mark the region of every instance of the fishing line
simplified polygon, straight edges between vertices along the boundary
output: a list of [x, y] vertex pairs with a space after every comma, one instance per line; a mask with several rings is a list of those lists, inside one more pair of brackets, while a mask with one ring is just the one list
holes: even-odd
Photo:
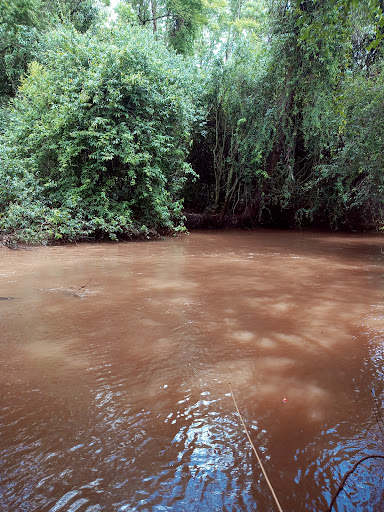
[[253, 443], [251, 439], [236, 402], [232, 389], [230, 382], [229, 386], [232, 398], [238, 414], [239, 416], [245, 432], [259, 464], [263, 474], [266, 480], [272, 495], [278, 508], [279, 512], [283, 512], [273, 488], [265, 471], [262, 463]]

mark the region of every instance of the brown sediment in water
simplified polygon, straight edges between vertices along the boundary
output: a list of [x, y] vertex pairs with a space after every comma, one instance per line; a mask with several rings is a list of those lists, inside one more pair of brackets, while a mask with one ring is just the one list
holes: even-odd
[[[101, 244], [39, 248], [27, 252], [0, 249], [0, 294], [18, 299], [0, 305], [0, 425], [2, 433], [0, 444], [0, 509], [37, 511], [152, 510], [266, 510], [274, 506], [238, 420], [227, 389], [231, 381], [242, 415], [284, 510], [324, 510], [350, 459], [355, 461], [382, 441], [373, 416], [372, 383], [382, 389], [382, 336], [384, 324], [381, 236], [278, 232], [196, 232], [160, 242]], [[341, 510], [351, 510], [367, 502], [376, 504], [380, 497], [374, 470], [363, 489], [360, 482], [350, 482], [350, 498], [339, 496]]]

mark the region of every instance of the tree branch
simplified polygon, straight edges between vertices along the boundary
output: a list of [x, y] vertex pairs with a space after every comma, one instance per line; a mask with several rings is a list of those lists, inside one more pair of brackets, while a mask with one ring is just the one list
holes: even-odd
[[3, 54], [4, 54], [10, 49], [14, 46], [20, 46], [18, 45], [15, 43], [16, 44], [12, 44], [0, 50], [0, 55]]
[[150, 18], [144, 20], [140, 20], [140, 22], [144, 25], [149, 22], [157, 21], [158, 20], [163, 18], [167, 18], [171, 16], [172, 16], [169, 12], [168, 14], [162, 15], [156, 17]]
[[351, 470], [348, 471], [344, 476], [341, 483], [340, 484], [338, 489], [334, 495], [331, 501], [329, 506], [326, 510], [325, 512], [331, 512], [333, 506], [339, 494], [343, 489], [347, 479], [357, 468], [362, 462], [371, 458], [380, 458], [384, 459], [384, 455], [370, 455], [364, 457], [355, 463]]

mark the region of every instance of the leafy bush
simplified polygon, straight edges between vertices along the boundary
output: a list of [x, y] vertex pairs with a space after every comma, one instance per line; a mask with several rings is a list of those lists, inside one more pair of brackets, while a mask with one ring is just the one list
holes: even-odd
[[346, 79], [343, 84], [342, 93], [338, 99], [339, 123], [339, 131], [329, 162], [317, 167], [316, 178], [313, 183], [313, 188], [317, 190], [316, 217], [324, 219], [334, 227], [361, 228], [365, 229], [382, 226], [384, 217], [384, 120], [381, 112], [384, 101], [383, 70], [369, 78], [359, 73]]
[[6, 157], [2, 172], [8, 180], [14, 180], [17, 175], [22, 175], [23, 193], [33, 188], [34, 193], [26, 203], [17, 189], [13, 194], [3, 193], [0, 197], [0, 228], [9, 232], [38, 233], [47, 239], [74, 239], [105, 234], [114, 239], [119, 236], [146, 233], [152, 229], [176, 229], [182, 219], [180, 191], [191, 170], [184, 160], [190, 136], [189, 129], [194, 117], [193, 98], [186, 92], [193, 77], [181, 58], [169, 52], [146, 31], [130, 26], [129, 31], [119, 28], [94, 35], [77, 33], [74, 29], [62, 28], [47, 35], [42, 64], [32, 62], [14, 101], [10, 124], [4, 138], [2, 150]]

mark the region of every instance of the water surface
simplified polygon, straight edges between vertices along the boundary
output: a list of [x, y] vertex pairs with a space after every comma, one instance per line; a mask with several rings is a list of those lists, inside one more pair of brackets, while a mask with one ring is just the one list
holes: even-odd
[[[256, 232], [198, 232], [168, 240], [139, 243], [89, 244], [15, 251], [0, 249], [0, 296], [13, 299], [0, 301], [0, 512], [4, 512], [265, 511], [277, 510], [238, 418], [229, 390], [230, 381], [241, 413], [284, 511], [324, 511], [345, 472], [363, 455], [384, 452], [384, 439], [371, 391], [373, 387], [381, 409], [384, 374], [383, 369], [384, 294], [383, 263], [384, 239], [378, 236], [260, 231]], [[384, 463], [374, 458], [358, 468], [337, 500], [336, 511], [379, 511], [384, 509]]]

